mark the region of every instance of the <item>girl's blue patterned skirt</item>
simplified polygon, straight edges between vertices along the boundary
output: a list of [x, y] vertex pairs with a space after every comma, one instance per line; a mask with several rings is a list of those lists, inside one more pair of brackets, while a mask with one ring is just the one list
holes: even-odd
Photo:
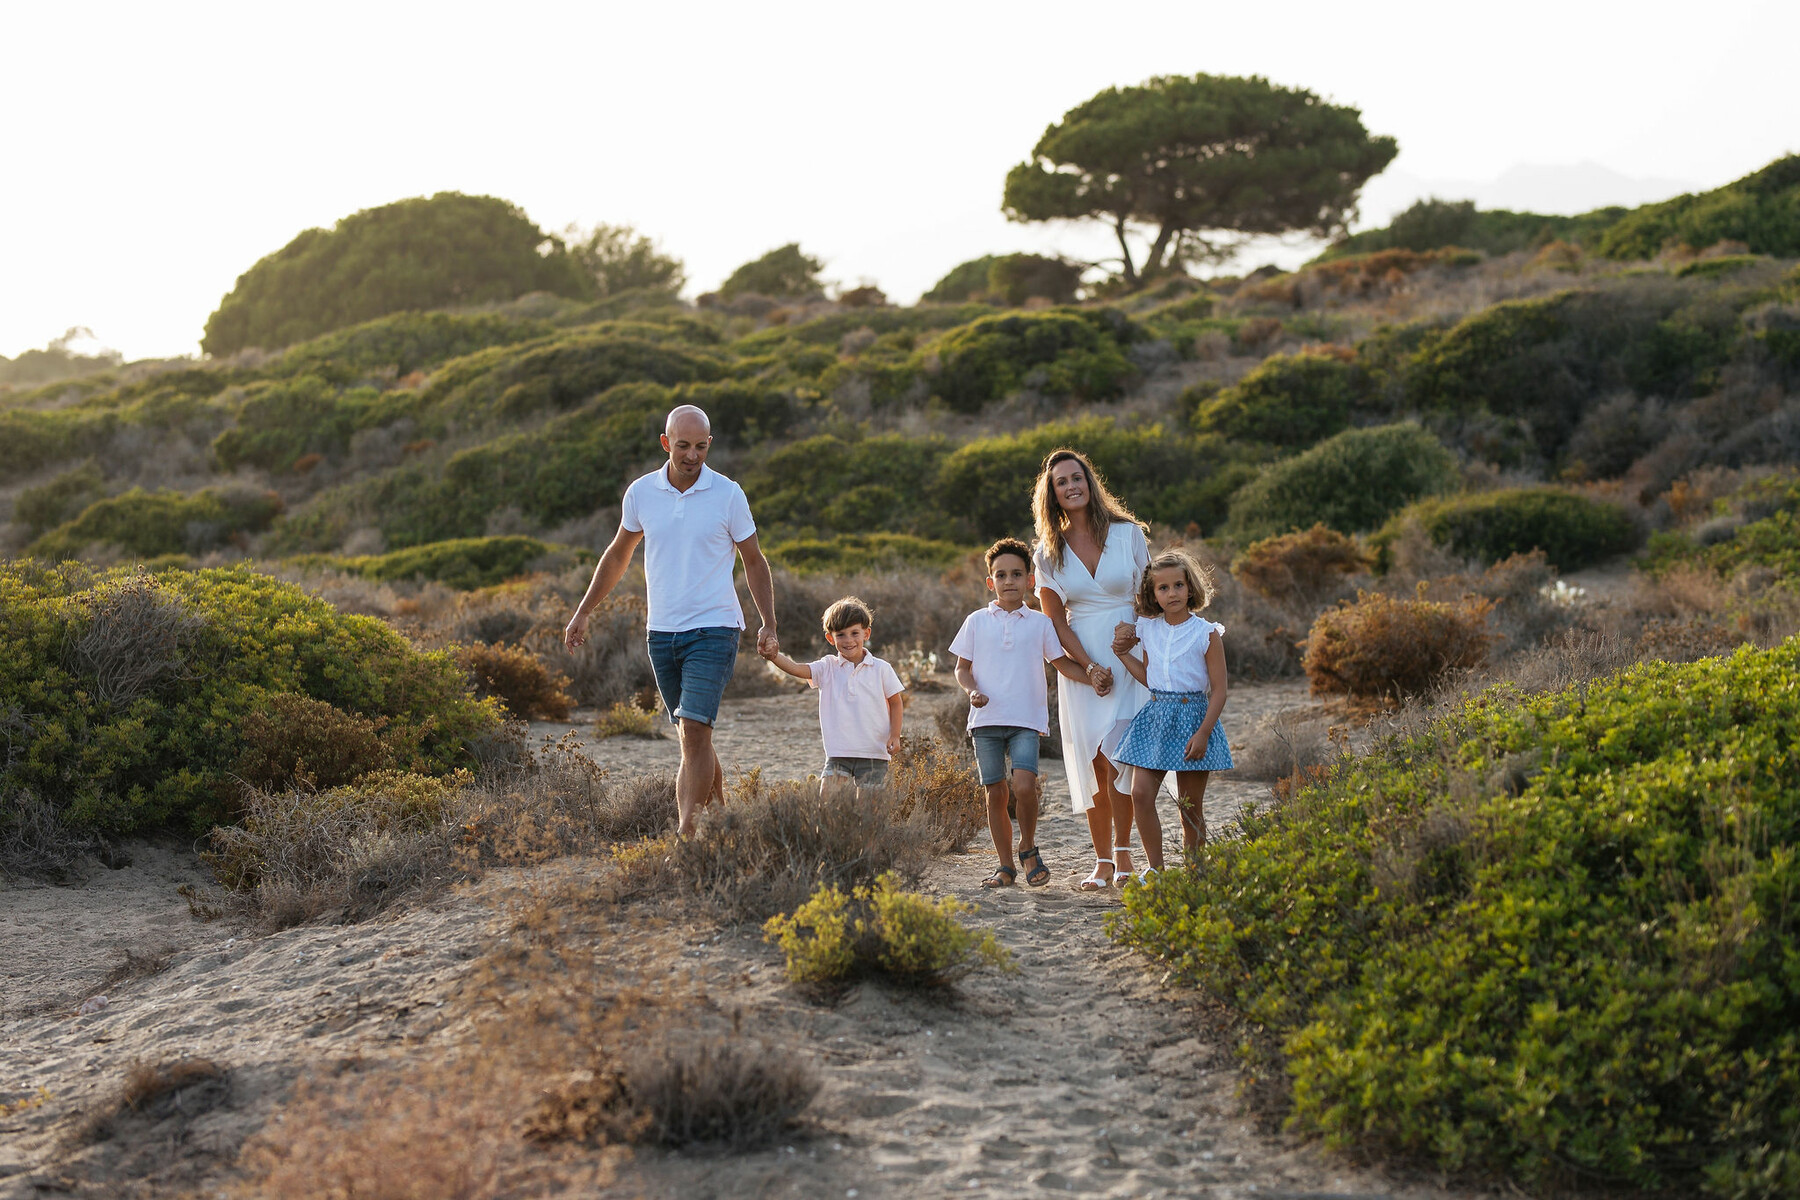
[[1161, 771], [1206, 771], [1231, 769], [1233, 764], [1222, 718], [1213, 726], [1204, 755], [1198, 761], [1184, 758], [1186, 746], [1204, 721], [1210, 695], [1204, 692], [1180, 693], [1153, 691], [1151, 700], [1136, 714], [1117, 749], [1116, 762]]

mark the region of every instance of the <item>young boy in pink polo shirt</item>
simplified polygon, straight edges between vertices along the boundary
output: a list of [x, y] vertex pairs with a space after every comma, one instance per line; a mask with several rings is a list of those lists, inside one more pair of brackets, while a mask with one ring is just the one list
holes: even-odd
[[901, 681], [891, 665], [868, 651], [873, 618], [867, 605], [856, 597], [844, 597], [827, 608], [822, 620], [825, 636], [838, 653], [807, 664], [798, 663], [777, 650], [763, 656], [790, 676], [807, 680], [820, 693], [820, 720], [826, 760], [821, 776], [821, 794], [846, 787], [879, 787], [885, 784], [890, 759], [899, 749], [903, 710]]
[[1063, 649], [1050, 618], [1026, 606], [1026, 597], [1035, 589], [1030, 548], [1016, 539], [1005, 537], [986, 551], [987, 585], [995, 600], [968, 616], [949, 648], [956, 660], [955, 677], [970, 697], [969, 729], [988, 806], [989, 827], [1000, 863], [981, 886], [989, 888], [1011, 886], [1019, 874], [1013, 858], [1013, 825], [1008, 813], [1008, 766], [1018, 822], [1018, 857], [1030, 886], [1042, 886], [1051, 879], [1035, 840], [1038, 811], [1038, 738], [1048, 735], [1047, 684], [1042, 664], [1049, 661], [1061, 674], [1087, 685], [1092, 683]]

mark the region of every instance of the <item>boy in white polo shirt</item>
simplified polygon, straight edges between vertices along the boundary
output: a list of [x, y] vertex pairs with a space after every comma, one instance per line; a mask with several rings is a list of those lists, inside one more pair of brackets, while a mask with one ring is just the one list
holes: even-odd
[[850, 785], [856, 788], [884, 786], [891, 756], [899, 750], [903, 705], [900, 693], [905, 689], [891, 665], [867, 650], [873, 620], [867, 604], [853, 596], [840, 599], [828, 607], [822, 619], [825, 636], [838, 653], [807, 664], [799, 664], [777, 649], [764, 651], [764, 657], [788, 675], [807, 680], [820, 693], [820, 721], [826, 761], [821, 774], [821, 795]]
[[995, 601], [968, 616], [949, 648], [957, 658], [955, 676], [970, 698], [969, 728], [987, 801], [989, 825], [1000, 864], [981, 886], [991, 888], [1011, 886], [1017, 878], [1012, 846], [1013, 826], [1008, 814], [1007, 761], [1011, 760], [1011, 786], [1018, 820], [1019, 860], [1030, 886], [1042, 886], [1051, 879], [1035, 840], [1038, 811], [1038, 738], [1048, 735], [1047, 687], [1042, 664], [1047, 661], [1067, 677], [1089, 685], [1088, 676], [1065, 654], [1050, 618], [1026, 606], [1026, 597], [1034, 588], [1030, 549], [1019, 540], [1005, 537], [986, 551], [987, 583]]

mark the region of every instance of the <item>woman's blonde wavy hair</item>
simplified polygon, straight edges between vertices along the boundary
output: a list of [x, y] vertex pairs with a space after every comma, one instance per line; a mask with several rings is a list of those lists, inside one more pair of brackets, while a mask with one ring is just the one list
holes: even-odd
[[1047, 455], [1033, 490], [1033, 511], [1037, 540], [1058, 570], [1064, 565], [1065, 532], [1070, 520], [1057, 499], [1052, 481], [1053, 468], [1060, 462], [1071, 461], [1079, 465], [1087, 478], [1089, 489], [1087, 510], [1089, 526], [1097, 544], [1103, 549], [1112, 524], [1123, 523], [1145, 525], [1107, 487], [1086, 456], [1078, 451], [1066, 447], [1053, 450]]

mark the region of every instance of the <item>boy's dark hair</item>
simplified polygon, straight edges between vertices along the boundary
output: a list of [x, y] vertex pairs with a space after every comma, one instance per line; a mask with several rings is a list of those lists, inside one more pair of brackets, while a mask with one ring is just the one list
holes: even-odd
[[1021, 558], [1029, 572], [1032, 566], [1032, 556], [1030, 548], [1017, 538], [1007, 537], [997, 540], [985, 553], [984, 559], [987, 574], [992, 576], [994, 560], [1004, 555], [1015, 555]]
[[855, 625], [872, 626], [872, 616], [868, 605], [858, 597], [846, 596], [832, 603], [823, 614], [822, 625], [826, 633], [836, 634]]

